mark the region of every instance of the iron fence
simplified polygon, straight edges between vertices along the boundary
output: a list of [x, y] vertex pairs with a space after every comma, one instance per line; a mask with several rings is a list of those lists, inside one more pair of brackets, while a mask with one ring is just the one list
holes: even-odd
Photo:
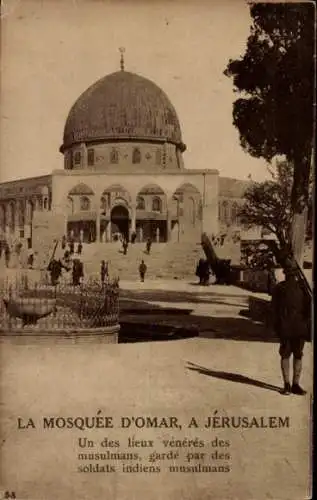
[[96, 282], [85, 283], [75, 287], [69, 284], [52, 286], [47, 284], [34, 283], [30, 285], [27, 280], [22, 278], [17, 282], [1, 281], [0, 286], [1, 301], [0, 306], [0, 334], [14, 330], [21, 330], [64, 331], [100, 328], [118, 325], [119, 319], [119, 286], [118, 281], [107, 282], [102, 285]]

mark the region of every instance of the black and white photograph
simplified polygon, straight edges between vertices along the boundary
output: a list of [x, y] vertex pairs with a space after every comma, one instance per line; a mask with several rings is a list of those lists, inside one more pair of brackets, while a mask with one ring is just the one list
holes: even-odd
[[315, 156], [316, 16], [314, 2], [247, 2], [243, 0], [1, 0], [0, 173], [0, 499], [33, 500], [304, 500], [312, 497], [313, 289]]

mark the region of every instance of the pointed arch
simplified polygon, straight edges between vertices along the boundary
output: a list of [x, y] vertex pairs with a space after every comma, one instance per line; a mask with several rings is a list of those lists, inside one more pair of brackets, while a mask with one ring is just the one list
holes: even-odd
[[68, 194], [69, 195], [73, 196], [74, 195], [94, 195], [94, 192], [87, 184], [83, 183], [79, 183], [71, 189]]
[[140, 189], [138, 194], [142, 196], [147, 195], [164, 195], [166, 194], [164, 190], [162, 189], [160, 185], [154, 183], [151, 183], [147, 184]]
[[152, 199], [152, 211], [155, 212], [161, 213], [162, 211], [162, 199], [158, 196], [154, 196]]
[[196, 204], [194, 198], [190, 196], [188, 200], [188, 218], [191, 225], [194, 226], [196, 225], [196, 219], [198, 214], [197, 213], [197, 209]]
[[100, 203], [102, 207], [102, 211], [105, 212], [115, 205], [119, 203], [129, 206], [131, 205], [132, 198], [130, 193], [127, 188], [120, 184], [112, 184], [103, 191], [100, 199]]
[[70, 196], [68, 196], [67, 199], [67, 210], [69, 215], [73, 215], [74, 213], [74, 201], [72, 197]]
[[185, 182], [178, 186], [174, 192], [174, 196], [176, 193], [176, 195], [185, 193], [194, 195], [194, 194], [202, 196], [202, 194], [198, 188], [193, 184], [188, 182]]
[[91, 202], [89, 197], [85, 195], [80, 197], [80, 211], [89, 211], [91, 207]]
[[143, 196], [139, 196], [139, 194], [136, 199], [136, 209], [139, 210], [145, 210], [145, 200]]

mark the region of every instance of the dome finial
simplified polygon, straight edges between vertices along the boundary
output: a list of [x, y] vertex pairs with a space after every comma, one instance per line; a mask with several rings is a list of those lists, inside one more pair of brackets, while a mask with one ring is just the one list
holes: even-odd
[[121, 71], [124, 71], [124, 57], [125, 49], [124, 47], [120, 47], [119, 50], [121, 54], [120, 61], [120, 65]]

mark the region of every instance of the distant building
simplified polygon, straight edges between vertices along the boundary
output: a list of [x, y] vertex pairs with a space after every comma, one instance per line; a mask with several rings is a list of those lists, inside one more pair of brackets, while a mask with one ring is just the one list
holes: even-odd
[[214, 235], [227, 226], [238, 226], [237, 211], [243, 200], [243, 193], [249, 182], [220, 177], [217, 169], [185, 169], [183, 157], [186, 147], [183, 142], [179, 120], [176, 111], [165, 93], [153, 82], [136, 74], [125, 71], [122, 66], [121, 70], [106, 76], [89, 87], [77, 100], [69, 112], [64, 129], [63, 142], [60, 149], [64, 159], [64, 168], [53, 171], [51, 175], [29, 178], [0, 184], [0, 230], [4, 235], [30, 239], [34, 211], [49, 211], [66, 214], [65, 234], [86, 242], [112, 242], [119, 233], [128, 238], [135, 231], [137, 241], [144, 241], [149, 237], [158, 242], [199, 240], [202, 230]]

